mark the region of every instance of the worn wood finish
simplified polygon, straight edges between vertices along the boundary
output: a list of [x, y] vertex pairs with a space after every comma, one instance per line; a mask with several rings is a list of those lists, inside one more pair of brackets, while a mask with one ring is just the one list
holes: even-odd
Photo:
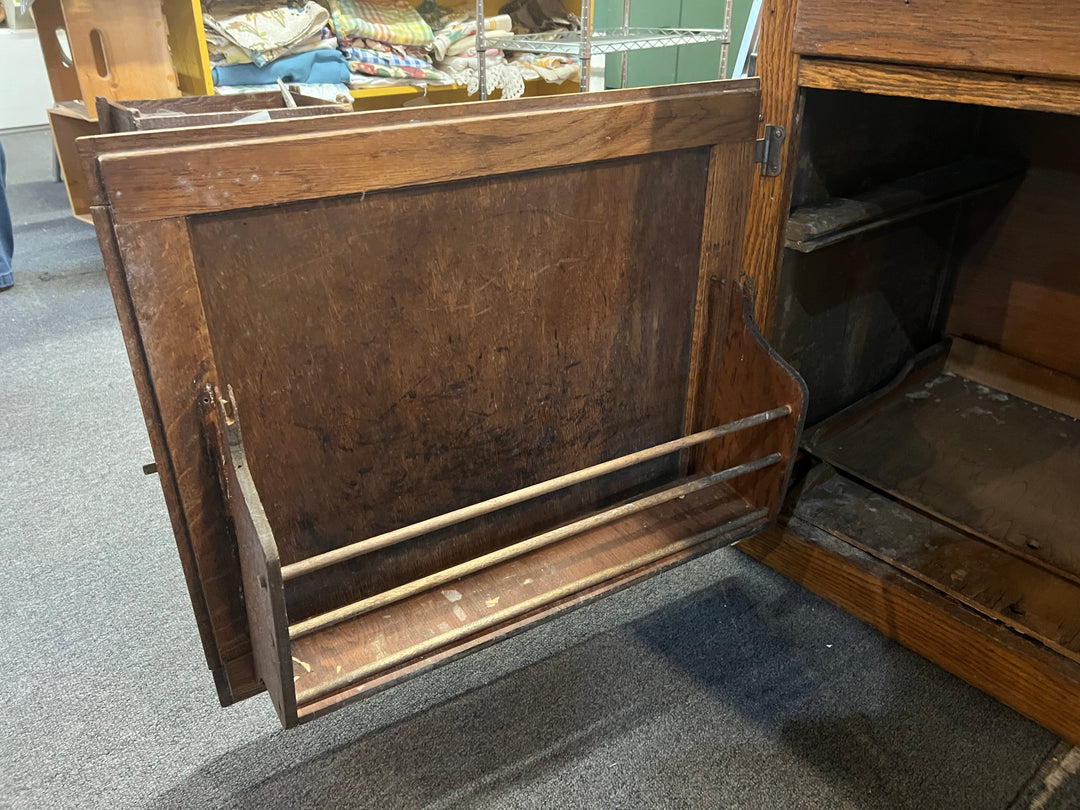
[[[783, 459], [780, 465], [732, 481], [732, 487], [754, 504], [769, 505], [771, 518], [776, 515], [785, 490], [805, 417], [807, 393], [803, 381], [762, 338], [754, 323], [750, 304], [731, 280], [713, 277], [709, 281], [706, 328], [703, 332], [709, 358], [699, 392], [701, 404], [698, 409], [699, 418], [711, 423], [731, 421], [734, 413], [768, 402], [791, 405], [791, 413], [787, 417], [719, 438], [705, 446], [692, 470], [719, 470], [743, 460], [779, 453]], [[783, 373], [763, 374], [761, 370], [777, 366]]]
[[798, 519], [833, 534], [974, 609], [1080, 663], [1080, 585], [971, 536], [954, 529], [840, 475], [834, 475], [803, 491], [793, 505], [793, 513]]
[[290, 119], [321, 115], [338, 115], [351, 112], [351, 106], [301, 94], [291, 94], [296, 107], [288, 107], [280, 91], [273, 91], [214, 96], [184, 97], [172, 99], [150, 99], [115, 101], [103, 98], [97, 99], [98, 121], [103, 134], [163, 129], [180, 129], [231, 124], [253, 113], [265, 111], [272, 120]]
[[113, 232], [113, 225], [107, 208], [93, 207], [92, 214], [96, 232], [101, 246], [105, 268], [122, 332], [160, 482], [166, 491], [166, 502], [177, 543], [180, 559], [208, 664], [211, 670], [220, 670], [221, 663], [210, 622], [206, 601], [199, 583], [196, 559], [187, 533], [175, 485], [175, 474], [167, 451], [163, 426], [158, 419], [152, 382], [136, 316]]
[[[237, 391], [253, 472], [286, 564], [674, 438], [683, 433], [708, 153], [692, 150], [610, 163], [193, 219], [194, 260], [219, 375]], [[678, 472], [677, 458], [661, 459], [378, 552], [297, 586], [290, 595], [290, 616], [296, 620], [416, 578], [552, 526], [554, 521]], [[627, 201], [620, 218], [597, 218], [613, 199]], [[287, 256], [290, 271], [267, 274]]]
[[1075, 496], [1076, 481], [1080, 480], [1080, 422], [949, 373], [939, 374], [940, 364], [935, 362], [917, 370], [888, 392], [862, 406], [855, 406], [808, 434], [805, 444], [814, 454], [896, 496], [1008, 550], [1080, 582], [1080, 501]]
[[[107, 201], [98, 171], [97, 160], [104, 155], [141, 149], [159, 149], [183, 145], [192, 146], [216, 144], [225, 141], [246, 140], [272, 133], [275, 137], [286, 138], [339, 131], [342, 127], [342, 119], [319, 117], [265, 123], [233, 124], [226, 131], [219, 128], [192, 128], [177, 132], [146, 131], [135, 134], [101, 136], [79, 142], [79, 153], [84, 172], [91, 180], [93, 205], [105, 205]], [[417, 108], [370, 111], [356, 114], [348, 120], [357, 126], [376, 130], [406, 124], [428, 123], [508, 109], [533, 115], [553, 109], [576, 109], [596, 104], [595, 95], [576, 93], [555, 98], [524, 98], [510, 101], [490, 100], [483, 105], [435, 104]], [[687, 94], [685, 85], [605, 91], [604, 98], [629, 100], [660, 99]], [[758, 89], [757, 78], [726, 82], [725, 89]]]
[[764, 0], [761, 12], [761, 29], [757, 65], [761, 80], [761, 123], [783, 125], [788, 132], [779, 152], [783, 170], [778, 177], [765, 177], [755, 172], [745, 228], [744, 267], [756, 291], [755, 320], [764, 337], [771, 338], [780, 278], [784, 226], [789, 213], [801, 119], [801, 97], [796, 81], [799, 60], [790, 46], [795, 21], [796, 0]]
[[231, 392], [220, 392], [208, 384], [203, 409], [207, 440], [219, 469], [224, 497], [227, 502], [239, 558], [252, 653], [256, 674], [269, 693], [281, 724], [287, 728], [297, 725], [296, 693], [293, 685], [291, 652], [281, 567], [274, 536], [252, 479]]
[[1080, 419], [1080, 379], [1062, 373], [960, 338], [953, 338], [946, 365], [947, 370], [983, 385], [1000, 390], [1076, 419]]
[[860, 0], [800, 0], [793, 38], [794, 51], [804, 55], [837, 57], [874, 62], [899, 62], [955, 68], [965, 68], [1009, 73], [1080, 78], [1080, 54], [1074, 46], [1080, 35], [1080, 6], [1048, 0], [1014, 0], [1005, 4], [996, 0], [892, 0], [870, 3]]
[[910, 649], [1075, 744], [1080, 744], [1080, 666], [966, 607], [829, 534], [792, 518], [740, 542], [738, 548], [835, 604]]
[[[295, 687], [301, 696], [349, 671], [385, 662], [386, 668], [430, 667], [440, 660], [493, 639], [478, 629], [476, 636], [441, 645], [425, 655], [398, 662], [395, 654], [441, 636], [452, 637], [454, 630], [490, 616], [500, 620], [508, 609], [540, 601], [528, 612], [552, 616], [556, 610], [579, 605], [583, 599], [651, 572], [664, 565], [759, 529], [765, 522], [764, 516], [724, 484], [719, 485], [568, 539], [563, 542], [479, 572], [447, 587], [422, 593], [378, 612], [364, 615], [293, 642]], [[664, 556], [581, 589], [585, 593], [559, 598], [556, 605], [543, 604], [545, 596], [611, 568], [657, 552]], [[379, 683], [379, 671], [372, 671], [361, 683], [349, 688], [342, 698], [356, 697]], [[742, 520], [733, 530], [725, 531], [726, 524]], [[514, 615], [499, 623], [513, 626]], [[684, 547], [670, 548], [684, 542]]]
[[966, 235], [967, 250], [963, 254], [948, 324], [948, 332], [997, 348], [1003, 352], [1078, 378], [1080, 372], [1080, 293], [1080, 243], [1072, 236], [1080, 214], [1079, 173], [1035, 166], [1029, 170], [1019, 188], [1012, 194], [991, 195], [973, 214]]
[[[709, 395], [696, 419], [719, 415], [723, 422], [787, 405], [775, 448], [734, 457], [739, 447], [713, 453], [698, 469], [704, 474], [766, 456], [785, 468], [747, 491], [765, 502], [738, 500], [759, 525], [775, 508], [798, 432], [803, 392], [744, 319], [736, 262], [758, 99], [754, 83], [702, 85], [578, 101], [560, 110], [511, 103], [413, 123], [407, 110], [378, 131], [368, 116], [342, 116], [316, 124], [302, 146], [351, 144], [345, 180], [318, 187], [315, 175], [216, 201], [208, 213], [198, 194], [249, 182], [251, 173], [273, 178], [283, 140], [271, 124], [259, 125], [264, 136], [235, 141], [233, 128], [192, 130], [192, 143], [172, 149], [103, 149], [90, 178], [102, 187], [134, 321], [127, 325], [143, 352], [153, 413], [169, 460], [163, 479], [176, 493], [177, 536], [186, 538], [229, 693], [266, 677], [266, 647], [251, 646], [246, 635], [265, 631], [267, 614], [242, 580], [226, 510], [250, 549], [262, 546], [266, 571], [411, 522], [687, 434], [691, 378], [733, 399], [729, 408]], [[684, 459], [659, 459], [297, 579], [284, 589], [289, 621], [295, 622], [433, 574], [685, 477]], [[697, 552], [697, 541], [635, 554], [609, 537], [590, 563], [574, 556], [577, 538], [535, 552], [586, 566], [548, 593], [558, 606], [512, 599], [519, 607], [434, 654], [447, 657]], [[209, 386], [231, 383], [243, 414], [248, 469], [272, 531], [260, 532], [251, 502], [225, 506], [205, 442], [201, 399]], [[151, 186], [112, 184], [151, 156], [157, 166], [200, 161], [211, 180], [188, 194], [163, 195]], [[478, 166], [390, 163], [392, 178], [367, 187], [363, 145], [425, 155], [453, 138], [459, 153], [477, 159]], [[576, 122], [580, 162], [567, 164], [559, 150], [535, 150], [535, 143]], [[725, 530], [707, 502], [691, 535], [706, 542]], [[743, 335], [721, 341], [730, 356], [691, 349], [725, 325]], [[118, 208], [144, 215], [168, 213], [168, 218], [120, 222]], [[402, 662], [402, 674], [427, 667], [430, 659]], [[660, 519], [650, 510], [635, 517], [652, 530]], [[681, 522], [693, 500], [673, 502]], [[729, 171], [732, 160], [747, 160], [747, 172]], [[295, 191], [318, 199], [287, 202]]]
[[831, 197], [821, 202], [796, 208], [789, 217], [785, 232], [786, 246], [804, 253], [815, 251], [852, 237], [916, 217], [959, 202], [994, 187], [1018, 174], [1017, 167], [994, 159], [971, 156], [952, 163], [878, 186], [870, 191], [846, 197]]
[[165, 452], [172, 463], [158, 463], [158, 473], [167, 502], [174, 520], [173, 527], [182, 556], [190, 543], [214, 640], [232, 695], [239, 696], [260, 688], [252, 666], [246, 616], [240, 599], [241, 581], [234, 545], [226, 530], [224, 509], [216, 474], [205, 445], [198, 402], [206, 383], [217, 381], [198, 288], [187, 222], [181, 218], [152, 223], [114, 226], [116, 248], [121, 260], [129, 298], [138, 328], [137, 338], [144, 352], [153, 398], [150, 404], [163, 435]]
[[901, 65], [879, 64], [824, 59], [804, 58], [799, 63], [798, 82], [802, 87], [857, 92], [887, 96], [904, 97], [986, 106], [1071, 114], [1080, 114], [1080, 86], [1076, 82], [1041, 77]]
[[554, 162], [571, 165], [752, 139], [759, 94], [751, 88], [720, 93], [710, 89], [723, 84], [690, 85], [687, 94], [652, 100], [607, 100], [577, 109], [554, 108], [543, 113], [543, 149], [526, 134], [539, 132], [535, 114], [508, 109], [427, 124], [404, 124], [393, 131], [362, 129], [307, 136], [273, 137], [219, 143], [209, 163], [202, 148], [190, 147], [103, 155], [97, 160], [117, 222], [150, 220], [179, 213], [191, 215], [433, 183], [515, 173], [548, 167]]

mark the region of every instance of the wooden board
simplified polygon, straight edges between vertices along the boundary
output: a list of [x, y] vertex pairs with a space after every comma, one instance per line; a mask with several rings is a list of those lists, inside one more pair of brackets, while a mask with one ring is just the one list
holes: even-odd
[[833, 534], [974, 609], [1080, 663], [1080, 585], [970, 535], [958, 531], [836, 473], [802, 492], [792, 506], [796, 518]]
[[1080, 243], [1072, 235], [1080, 215], [1079, 173], [1048, 167], [1044, 164], [1031, 167], [1017, 190], [988, 196], [985, 205], [975, 209], [969, 223], [947, 331], [999, 349], [1003, 352], [1075, 377], [1080, 376], [1080, 277]]
[[804, 58], [799, 62], [798, 81], [800, 87], [849, 91], [887, 96], [916, 98], [975, 105], [1074, 114], [1080, 113], [1080, 85], [1072, 81], [1032, 76], [904, 65], [878, 64], [814, 58]]
[[85, 107], [77, 102], [69, 102], [52, 108], [47, 112], [54, 147], [60, 166], [72, 211], [75, 217], [85, 221], [91, 221], [90, 191], [87, 180], [81, 169], [78, 158], [76, 139], [97, 133], [97, 124], [86, 115]]
[[[162, 0], [161, 6], [166, 22], [168, 43], [176, 76], [177, 87], [183, 95], [205, 96], [214, 94], [212, 74], [205, 34], [201, 0]], [[135, 98], [129, 94], [123, 98]]]
[[854, 406], [807, 435], [805, 444], [811, 452], [875, 486], [1029, 560], [1080, 581], [1080, 500], [1076, 496], [1076, 483], [1080, 478], [1080, 421], [947, 372], [940, 373], [940, 363], [931, 363], [916, 371], [887, 392], [865, 404]]
[[1080, 744], [1080, 666], [961, 604], [829, 534], [793, 518], [739, 543], [738, 548], [874, 627], [886, 635], [1075, 744]]
[[100, 96], [112, 99], [139, 98], [166, 98], [180, 95], [167, 37], [165, 18], [159, 4], [142, 0], [61, 0], [71, 52], [81, 89], [81, 97], [87, 104], [91, 118], [96, 119], [95, 99]]
[[73, 65], [68, 62], [57, 34], [66, 30], [66, 25], [60, 0], [37, 0], [32, 7], [32, 13], [54, 101], [58, 103], [82, 99], [78, 76]]
[[685, 94], [658, 98], [600, 94], [592, 106], [577, 108], [554, 107], [545, 112], [542, 145], [525, 136], [537, 132], [534, 114], [511, 107], [482, 110], [467, 108], [472, 115], [449, 119], [439, 126], [404, 123], [393, 132], [368, 130], [361, 116], [342, 116], [340, 130], [317, 135], [281, 137], [266, 129], [266, 137], [245, 141], [225, 141], [216, 145], [212, 164], [201, 147], [181, 146], [166, 150], [144, 150], [99, 156], [99, 169], [117, 222], [152, 220], [175, 213], [178, 199], [187, 215], [191, 215], [424, 184], [540, 169], [556, 162], [568, 165], [753, 139], [759, 94], [751, 88], [734, 88], [720, 95], [704, 84], [686, 86]]
[[755, 320], [766, 339], [771, 338], [780, 282], [784, 226], [789, 215], [795, 163], [800, 135], [802, 98], [796, 82], [799, 59], [792, 51], [791, 44], [797, 0], [767, 0], [762, 4], [757, 69], [762, 85], [761, 123], [783, 126], [787, 134], [780, 147], [781, 175], [769, 178], [756, 172], [753, 178], [752, 193], [746, 221], [744, 263], [747, 275], [756, 288]]
[[805, 55], [839, 57], [864, 61], [891, 62], [1075, 78], [1080, 77], [1080, 54], [1074, 45], [1080, 35], [1080, 6], [1048, 0], [1015, 0], [1005, 3], [994, 0], [885, 0], [879, 3], [862, 0], [800, 0], [793, 41], [795, 52]]
[[[570, 607], [575, 607], [604, 591], [610, 594], [613, 584], [624, 586], [635, 579], [760, 529], [766, 519], [759, 512], [753, 523], [742, 522], [737, 530], [724, 531], [725, 524], [754, 514], [751, 505], [723, 483], [658, 508], [579, 535], [542, 550], [505, 563], [293, 642], [293, 675], [302, 704], [304, 693], [359, 667], [377, 667], [386, 660], [388, 669], [326, 702], [338, 703], [370, 694], [406, 673], [421, 672], [447, 659], [521, 628], [518, 623], [496, 629], [493, 638], [469, 638], [440, 648], [420, 660], [392, 666], [393, 657], [400, 652], [489, 617], [495, 617], [588, 577], [688, 540], [698, 541], [692, 546], [599, 587], [532, 609], [525, 617], [535, 620], [538, 614], [551, 615]], [[303, 715], [318, 711], [321, 700], [300, 707]]]

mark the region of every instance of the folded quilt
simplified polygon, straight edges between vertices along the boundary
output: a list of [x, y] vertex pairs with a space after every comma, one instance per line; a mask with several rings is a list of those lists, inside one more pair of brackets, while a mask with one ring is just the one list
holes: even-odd
[[[475, 19], [450, 24], [441, 30], [435, 35], [432, 48], [435, 57], [438, 61], [463, 49], [454, 47], [467, 38], [475, 38], [477, 31]], [[489, 36], [495, 32], [504, 32], [510, 36], [512, 24], [511, 18], [507, 15], [498, 15], [484, 19], [484, 30]], [[476, 42], [470, 42], [465, 48], [474, 47]]]
[[345, 58], [338, 50], [319, 50], [287, 56], [276, 60], [262, 67], [251, 64], [242, 64], [214, 67], [212, 71], [214, 85], [240, 85], [275, 84], [278, 79], [288, 82], [301, 83], [347, 83], [349, 79], [349, 69]]
[[[253, 60], [248, 52], [231, 42], [227, 42], [223, 45], [213, 43], [208, 36], [207, 41], [210, 60], [213, 65], [251, 64]], [[337, 48], [337, 40], [332, 36], [321, 35], [290, 48], [280, 56], [296, 54], [319, 49], [327, 49], [331, 50]], [[323, 28], [324, 34], [329, 34], [330, 28]]]
[[433, 84], [452, 84], [453, 80], [445, 73], [428, 65], [424, 67], [404, 66], [395, 66], [384, 64], [374, 64], [356, 61], [349, 61], [348, 68], [354, 74], [395, 79], [411, 79]]
[[248, 54], [252, 63], [260, 67], [290, 52], [292, 48], [317, 39], [329, 22], [330, 16], [326, 9], [311, 0], [298, 7], [282, 5], [260, 11], [251, 11], [250, 6], [226, 3], [215, 4], [212, 13], [203, 14], [208, 43], [219, 50], [231, 43]]
[[372, 0], [330, 0], [331, 13], [335, 30], [340, 38], [351, 40], [359, 38], [371, 39], [402, 45], [430, 46], [433, 36], [431, 28], [412, 5], [404, 0], [394, 0], [390, 2], [376, 2]]
[[417, 57], [396, 53], [392, 51], [381, 51], [365, 48], [348, 47], [342, 49], [348, 61], [372, 65], [384, 65], [390, 67], [409, 67], [423, 69], [433, 69], [430, 61]]

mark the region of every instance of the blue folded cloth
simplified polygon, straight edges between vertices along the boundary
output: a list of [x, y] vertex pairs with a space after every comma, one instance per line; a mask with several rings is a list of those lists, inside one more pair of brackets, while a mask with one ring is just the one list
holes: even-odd
[[316, 49], [308, 52], [281, 57], [261, 67], [250, 64], [237, 64], [212, 68], [213, 81], [215, 85], [242, 85], [275, 84], [278, 79], [291, 83], [348, 83], [350, 76], [347, 60], [339, 51], [330, 49]]

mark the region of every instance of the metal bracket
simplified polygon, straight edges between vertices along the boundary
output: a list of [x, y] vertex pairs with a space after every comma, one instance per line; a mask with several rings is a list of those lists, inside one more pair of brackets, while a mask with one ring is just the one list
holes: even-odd
[[761, 176], [772, 177], [780, 175], [782, 170], [780, 159], [780, 148], [786, 136], [786, 130], [783, 126], [767, 124], [765, 125], [764, 138], [757, 140], [755, 147], [755, 163], [761, 164]]

